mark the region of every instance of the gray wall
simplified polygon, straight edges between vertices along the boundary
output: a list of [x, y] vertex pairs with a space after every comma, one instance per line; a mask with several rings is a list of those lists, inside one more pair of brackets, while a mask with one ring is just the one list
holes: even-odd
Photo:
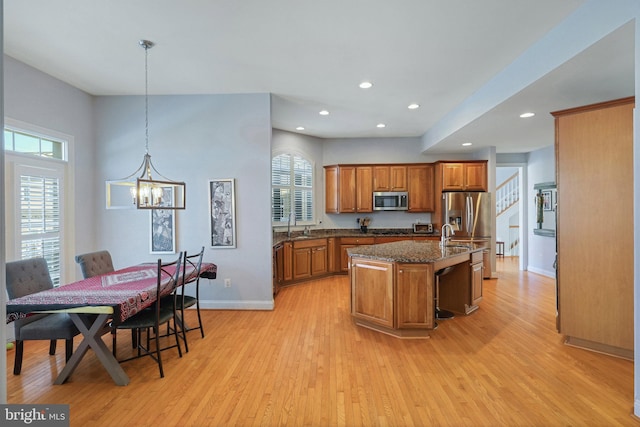
[[[155, 167], [168, 178], [187, 182], [186, 211], [176, 211], [176, 238], [178, 250], [195, 251], [205, 245], [204, 260], [218, 264], [217, 280], [204, 280], [200, 289], [204, 308], [241, 308], [269, 309], [273, 307], [271, 272], [270, 181], [271, 135], [269, 94], [247, 94], [242, 95], [208, 95], [152, 96], [149, 100], [149, 152]], [[100, 190], [94, 201], [96, 208], [96, 223], [99, 227], [96, 245], [112, 251], [116, 267], [153, 260], [159, 256], [149, 254], [150, 220], [148, 211], [105, 210], [104, 180], [124, 177], [134, 172], [142, 161], [144, 154], [144, 97], [136, 96], [97, 97], [95, 103], [96, 154], [99, 159], [95, 173]], [[209, 179], [235, 178], [237, 247], [233, 249], [211, 249], [210, 244], [208, 188]], [[226, 289], [223, 284], [225, 278], [231, 279], [232, 286]]]

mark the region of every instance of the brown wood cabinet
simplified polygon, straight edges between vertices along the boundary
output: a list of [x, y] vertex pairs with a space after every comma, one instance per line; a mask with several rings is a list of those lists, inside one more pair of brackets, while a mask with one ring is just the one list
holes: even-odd
[[323, 275], [327, 273], [327, 243], [326, 239], [311, 239], [307, 240], [297, 241], [293, 242], [293, 280], [298, 280]]
[[340, 261], [341, 271], [347, 272], [349, 267], [349, 257], [347, 251], [349, 248], [362, 245], [371, 245], [375, 243], [374, 237], [345, 237], [340, 239]]
[[477, 252], [472, 254], [471, 265], [470, 263], [471, 275], [471, 297], [470, 306], [477, 306], [482, 299], [483, 295], [483, 276], [484, 265], [483, 252]]
[[442, 180], [442, 191], [488, 191], [487, 164], [486, 160], [469, 162], [441, 162]]
[[353, 316], [385, 327], [394, 328], [394, 296], [393, 263], [360, 259], [351, 267], [352, 282], [356, 282], [362, 284], [362, 286], [352, 287], [351, 310]]
[[[633, 286], [634, 268], [634, 251], [632, 227], [634, 212], [633, 197], [633, 125], [634, 97], [552, 113], [555, 118], [556, 141], [557, 235], [558, 312], [557, 325], [559, 332], [565, 335], [567, 343], [628, 358], [633, 358], [634, 338], [634, 290]], [[602, 232], [589, 233], [590, 229]]]
[[284, 282], [287, 282], [293, 280], [293, 242], [283, 242], [283, 278]]
[[421, 165], [413, 165], [407, 166], [408, 188], [408, 212], [433, 212], [435, 208], [434, 181], [434, 165], [423, 164]]
[[402, 329], [421, 328], [433, 329], [434, 323], [433, 267], [433, 264], [399, 264], [396, 276], [397, 289], [396, 308], [396, 328]]
[[325, 166], [325, 213], [346, 213], [369, 212], [373, 212], [372, 187], [372, 166], [343, 166], [335, 165], [333, 166]]
[[373, 167], [373, 191], [407, 191], [407, 167], [404, 165], [377, 165]]

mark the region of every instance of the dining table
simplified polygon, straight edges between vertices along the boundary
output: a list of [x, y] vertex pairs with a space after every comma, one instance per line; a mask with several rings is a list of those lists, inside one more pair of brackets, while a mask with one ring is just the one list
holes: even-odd
[[[34, 313], [67, 313], [82, 334], [82, 340], [53, 383], [59, 385], [67, 381], [87, 352], [91, 348], [116, 384], [122, 386], [129, 384], [129, 378], [103, 340], [102, 335], [111, 330], [110, 323], [114, 326], [150, 306], [158, 299], [157, 290], [158, 268], [156, 263], [145, 263], [124, 268], [105, 274], [92, 277], [7, 301], [6, 305], [7, 323], [26, 317]], [[217, 266], [212, 263], [202, 262], [200, 273], [201, 278], [216, 278]], [[196, 268], [188, 263], [180, 273], [178, 285], [189, 281], [196, 273]], [[173, 279], [163, 271], [161, 278], [163, 286]], [[187, 280], [183, 281], [183, 276], [187, 276]]]

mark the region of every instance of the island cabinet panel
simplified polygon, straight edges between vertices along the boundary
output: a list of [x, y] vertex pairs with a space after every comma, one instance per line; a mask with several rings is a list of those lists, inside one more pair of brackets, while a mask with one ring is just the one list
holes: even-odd
[[[557, 234], [557, 293], [557, 327], [569, 344], [632, 359], [634, 355], [634, 244], [632, 228], [634, 215], [633, 192], [633, 133], [634, 97], [552, 113], [555, 118], [556, 136]], [[602, 228], [603, 233], [588, 233]]]
[[471, 272], [471, 299], [470, 304], [473, 308], [478, 305], [482, 299], [483, 294], [484, 264], [484, 252], [478, 252], [472, 254], [471, 265], [470, 264]]
[[407, 167], [408, 183], [408, 212], [433, 212], [435, 208], [434, 179], [434, 165], [412, 165]]
[[434, 323], [433, 264], [398, 264], [396, 275], [396, 328], [402, 329], [421, 328], [433, 329]]
[[393, 263], [369, 260], [355, 259], [350, 271], [352, 282], [359, 285], [352, 287], [351, 309], [352, 315], [356, 318], [362, 319], [375, 324], [390, 328], [394, 328], [394, 320]]

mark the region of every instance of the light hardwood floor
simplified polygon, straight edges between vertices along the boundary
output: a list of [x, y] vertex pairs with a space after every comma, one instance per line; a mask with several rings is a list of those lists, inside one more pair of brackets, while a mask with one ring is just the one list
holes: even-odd
[[[206, 311], [204, 315], [206, 339], [201, 339], [197, 331], [190, 333], [190, 352], [180, 359], [175, 352], [165, 351], [165, 378], [160, 380], [155, 362], [145, 358], [122, 365], [132, 380], [127, 387], [116, 387], [90, 351], [66, 385], [55, 386], [51, 383], [63, 365], [64, 351], [48, 357], [46, 343], [26, 342], [22, 375], [12, 375], [13, 351], [7, 352], [8, 403], [70, 403], [71, 426], [250, 426], [254, 425], [325, 426], [627, 426], [640, 424], [631, 414], [633, 402], [633, 362], [562, 345], [562, 336], [555, 332], [555, 281], [539, 275], [517, 271], [516, 259], [499, 260], [499, 279], [484, 280], [484, 298], [477, 313], [442, 321], [430, 339], [401, 340], [353, 325], [349, 313], [349, 284], [346, 276], [318, 280], [282, 290], [276, 299], [275, 311]], [[126, 353], [129, 339], [119, 332], [119, 344]]]

